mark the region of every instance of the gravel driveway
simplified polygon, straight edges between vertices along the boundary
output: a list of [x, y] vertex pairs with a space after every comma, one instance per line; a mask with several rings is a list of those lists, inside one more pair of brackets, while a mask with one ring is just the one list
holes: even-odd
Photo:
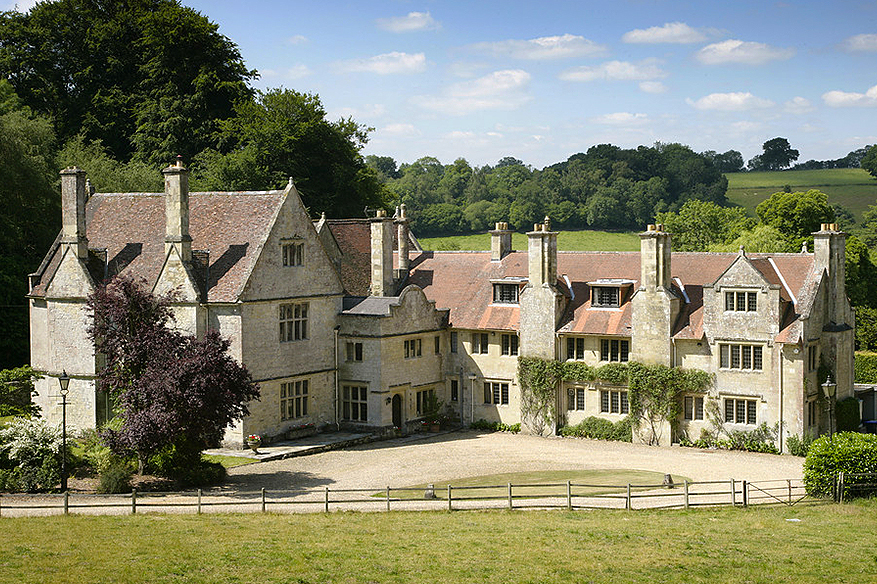
[[248, 491], [263, 488], [274, 490], [321, 487], [378, 489], [444, 481], [479, 475], [523, 471], [589, 469], [628, 469], [647, 470], [684, 476], [696, 481], [733, 479], [752, 481], [801, 478], [803, 459], [799, 457], [675, 447], [652, 447], [625, 443], [553, 437], [543, 437], [464, 430], [414, 440], [407, 438], [389, 440], [314, 455], [236, 467], [229, 470], [227, 486], [234, 490]]

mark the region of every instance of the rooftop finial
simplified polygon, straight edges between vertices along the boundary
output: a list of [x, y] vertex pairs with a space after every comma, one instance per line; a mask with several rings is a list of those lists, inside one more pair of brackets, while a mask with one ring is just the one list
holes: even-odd
[[745, 250], [744, 245], [741, 244], [739, 248], [739, 253], [741, 256], [745, 256]]
[[808, 253], [808, 249], [807, 242], [805, 239], [802, 243], [802, 246], [801, 253], [805, 254]]
[[176, 157], [176, 159], [175, 166], [179, 168], [183, 167], [182, 156], [178, 154]]

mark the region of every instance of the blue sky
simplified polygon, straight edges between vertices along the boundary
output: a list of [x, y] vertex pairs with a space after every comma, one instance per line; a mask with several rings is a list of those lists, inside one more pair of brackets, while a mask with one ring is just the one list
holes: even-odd
[[776, 136], [786, 137], [801, 154], [800, 160], [837, 158], [877, 139], [877, 2], [861, 0], [805, 1], [712, 1], [608, 0], [500, 2], [488, 1], [312, 0], [183, 0], [215, 22], [239, 46], [248, 66], [260, 72], [257, 88], [284, 87], [319, 94], [331, 118], [348, 116], [375, 129], [364, 153], [393, 156], [399, 163], [433, 155], [446, 164], [461, 156], [474, 165], [491, 164], [508, 155], [540, 168], [601, 142], [627, 147], [679, 141], [698, 151], [736, 149], [747, 159], [761, 152], [761, 143]]

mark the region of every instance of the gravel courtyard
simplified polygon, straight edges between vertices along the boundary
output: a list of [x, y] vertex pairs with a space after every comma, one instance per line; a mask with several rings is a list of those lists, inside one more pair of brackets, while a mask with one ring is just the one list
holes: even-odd
[[639, 469], [684, 476], [694, 480], [725, 480], [731, 478], [752, 481], [801, 478], [803, 458], [743, 452], [716, 451], [676, 447], [652, 447], [625, 443], [551, 437], [547, 438], [505, 433], [488, 433], [466, 430], [417, 439], [403, 438], [379, 442], [308, 456], [241, 466], [230, 469], [226, 489], [246, 491], [264, 488], [271, 490], [320, 487], [343, 488], [383, 488], [389, 485], [397, 487], [489, 474], [524, 471], [588, 469]]

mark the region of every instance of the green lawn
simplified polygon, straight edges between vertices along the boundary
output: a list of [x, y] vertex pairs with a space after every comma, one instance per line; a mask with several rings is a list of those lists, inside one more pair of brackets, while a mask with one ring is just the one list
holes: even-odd
[[560, 583], [721, 583], [725, 582], [788, 583], [873, 582], [877, 567], [877, 500], [844, 505], [824, 504], [797, 507], [700, 509], [685, 511], [532, 511], [345, 513], [293, 515], [158, 515], [0, 519], [0, 529], [9, 536], [0, 550], [0, 582], [52, 583], [260, 583]]
[[[481, 497], [494, 497], [501, 498], [507, 496], [507, 485], [536, 484], [562, 484], [554, 487], [525, 487], [513, 488], [513, 495], [542, 496], [566, 496], [566, 481], [590, 487], [574, 487], [572, 494], [576, 496], [617, 492], [617, 490], [589, 486], [593, 485], [622, 486], [630, 483], [636, 485], [661, 485], [664, 478], [664, 473], [640, 470], [609, 469], [605, 470], [589, 470], [535, 471], [483, 475], [450, 481], [453, 487], [480, 487], [476, 489], [462, 489], [453, 491], [452, 498]], [[391, 491], [391, 497], [406, 499], [421, 499], [427, 484], [411, 485], [411, 491]], [[446, 500], [448, 481], [433, 483], [437, 498]], [[674, 483], [681, 484], [687, 477], [673, 476]], [[386, 496], [386, 492], [375, 493], [376, 497]], [[499, 488], [483, 488], [499, 485]]]
[[859, 222], [868, 205], [877, 204], [877, 180], [863, 169], [827, 169], [821, 170], [731, 173], [725, 175], [729, 182], [727, 196], [730, 201], [748, 209], [753, 216], [756, 205], [789, 184], [793, 191], [820, 190], [828, 195], [830, 203], [837, 203], [851, 210]]
[[[577, 231], [561, 231], [558, 235], [558, 249], [564, 251], [640, 251], [640, 242], [636, 232], [613, 232], [590, 230], [579, 230]], [[429, 238], [418, 238], [424, 250], [490, 250], [490, 235], [486, 233], [467, 235]], [[514, 232], [512, 239], [513, 249], [523, 251], [527, 250], [527, 234]]]

